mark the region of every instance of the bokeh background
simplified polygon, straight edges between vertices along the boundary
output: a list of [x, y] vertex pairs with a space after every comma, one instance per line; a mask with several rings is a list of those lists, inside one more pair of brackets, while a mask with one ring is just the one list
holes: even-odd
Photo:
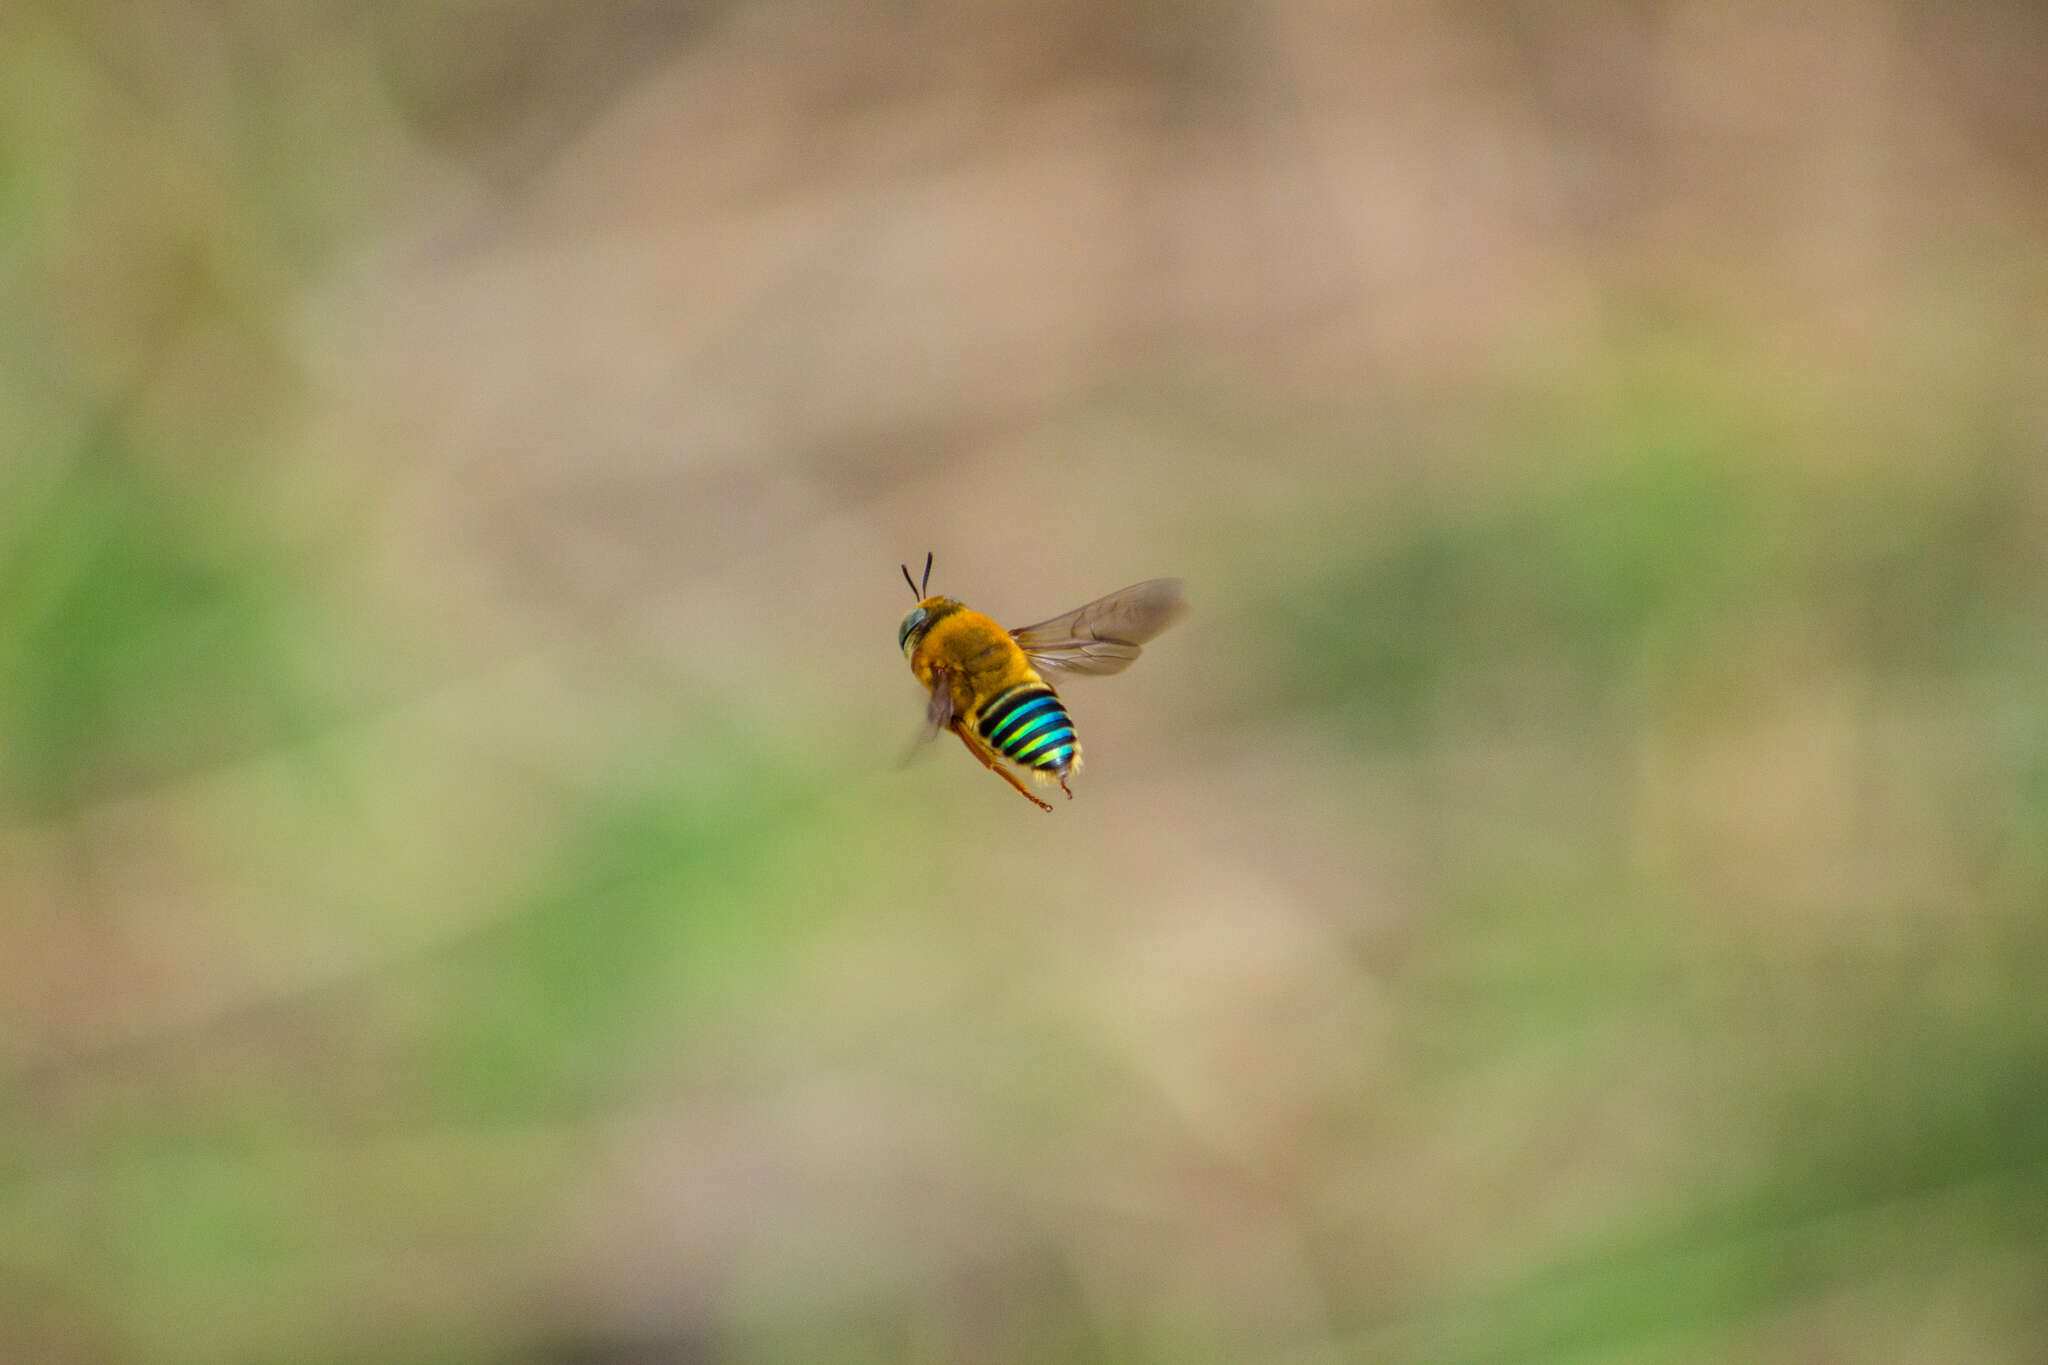
[[[2042, 1362], [2048, 1342], [2048, 12], [2031, 3], [1032, 3], [13, 0], [0, 25], [0, 1359], [27, 1362]], [[905, 765], [923, 697], [895, 649], [903, 562], [931, 550], [935, 588], [1019, 624], [1154, 574], [1186, 575], [1197, 611], [1124, 676], [1067, 689], [1090, 759], [1075, 801], [1040, 815], [948, 743]]]

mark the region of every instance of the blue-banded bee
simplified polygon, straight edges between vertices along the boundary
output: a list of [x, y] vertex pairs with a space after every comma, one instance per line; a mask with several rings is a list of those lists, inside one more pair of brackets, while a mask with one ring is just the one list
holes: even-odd
[[1141, 645], [1172, 625], [1187, 609], [1180, 579], [1154, 579], [1128, 587], [1047, 621], [1010, 631], [951, 597], [927, 595], [932, 559], [928, 553], [922, 586], [901, 566], [918, 604], [899, 626], [899, 642], [917, 679], [929, 690], [926, 737], [949, 729], [977, 759], [1045, 811], [1053, 808], [1030, 792], [1006, 764], [1015, 764], [1040, 781], [1056, 781], [1071, 800], [1067, 779], [1081, 766], [1081, 746], [1069, 712], [1045, 675], [1105, 675], [1119, 672], [1139, 656]]

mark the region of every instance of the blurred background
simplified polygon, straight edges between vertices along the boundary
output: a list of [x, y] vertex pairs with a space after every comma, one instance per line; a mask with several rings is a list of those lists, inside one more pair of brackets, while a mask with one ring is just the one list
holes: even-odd
[[[2031, 3], [1038, 3], [14, 0], [0, 26], [0, 1360], [31, 1362], [2042, 1362], [2048, 1350], [2048, 12]], [[948, 743], [904, 766], [923, 706], [892, 635], [910, 601], [896, 567], [935, 551], [934, 589], [1020, 625], [1150, 575], [1184, 574], [1196, 611], [1127, 674], [1066, 689], [1089, 756], [1073, 802], [1041, 815]]]

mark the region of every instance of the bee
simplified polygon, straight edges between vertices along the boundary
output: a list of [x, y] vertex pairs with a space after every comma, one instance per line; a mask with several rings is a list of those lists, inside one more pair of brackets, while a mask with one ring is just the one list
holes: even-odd
[[1035, 625], [1007, 631], [992, 619], [949, 597], [927, 595], [933, 557], [928, 553], [922, 587], [903, 564], [903, 574], [919, 604], [901, 622], [898, 641], [916, 678], [930, 691], [925, 737], [951, 730], [976, 759], [1045, 811], [1053, 808], [1030, 791], [1005, 763], [1023, 768], [1037, 781], [1056, 781], [1071, 800], [1067, 779], [1081, 766], [1081, 745], [1064, 703], [1044, 675], [1106, 675], [1121, 671], [1140, 655], [1140, 646], [1173, 624], [1187, 608], [1180, 579], [1166, 578], [1142, 582]]

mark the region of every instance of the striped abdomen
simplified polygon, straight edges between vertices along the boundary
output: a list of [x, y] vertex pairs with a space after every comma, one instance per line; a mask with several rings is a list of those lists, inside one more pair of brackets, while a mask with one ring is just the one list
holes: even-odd
[[1044, 682], [1032, 681], [1012, 688], [981, 710], [977, 725], [980, 734], [996, 752], [1024, 767], [1057, 775], [1069, 773], [1078, 762], [1079, 744], [1071, 719], [1057, 695]]

